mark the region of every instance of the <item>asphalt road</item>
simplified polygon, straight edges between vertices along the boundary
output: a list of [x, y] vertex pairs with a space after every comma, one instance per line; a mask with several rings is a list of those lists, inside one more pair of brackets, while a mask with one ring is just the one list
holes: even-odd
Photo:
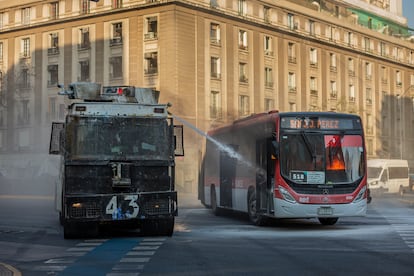
[[244, 215], [229, 212], [218, 218], [198, 203], [192, 195], [179, 194], [179, 215], [176, 220], [175, 231], [173, 237], [141, 237], [137, 231], [115, 231], [110, 229], [104, 232], [98, 237], [86, 239], [64, 240], [62, 230], [58, 222], [57, 214], [53, 208], [54, 201], [52, 195], [1, 195], [0, 196], [0, 273], [10, 273], [10, 269], [23, 275], [277, 275], [411, 275], [414, 270], [414, 208], [412, 195], [403, 198], [388, 196], [381, 198], [375, 198], [369, 206], [367, 218], [342, 218], [333, 226], [322, 226], [315, 220], [296, 220], [276, 221], [265, 227], [252, 226]]

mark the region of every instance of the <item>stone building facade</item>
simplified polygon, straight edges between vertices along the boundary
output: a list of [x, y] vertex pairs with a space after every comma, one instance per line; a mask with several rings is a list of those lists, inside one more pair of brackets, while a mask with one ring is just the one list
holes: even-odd
[[[333, 111], [359, 114], [363, 119], [369, 158], [403, 158], [414, 162], [414, 42], [412, 35], [402, 14], [401, 1], [383, 0], [312, 1], [204, 0], [111, 0], [90, 1], [84, 0], [27, 1], [0, 1], [0, 170], [11, 172], [13, 163], [3, 160], [20, 160], [19, 156], [36, 168], [39, 155], [47, 154], [51, 122], [63, 120], [67, 103], [63, 97], [57, 95], [57, 83], [67, 84], [77, 81], [99, 82], [103, 85], [133, 85], [141, 87], [152, 87], [160, 91], [160, 102], [172, 102], [170, 112], [204, 132], [211, 128], [252, 114], [271, 110], [290, 111]], [[197, 187], [199, 165], [205, 138], [190, 127], [185, 127], [186, 156], [177, 160], [179, 189], [193, 191]]]

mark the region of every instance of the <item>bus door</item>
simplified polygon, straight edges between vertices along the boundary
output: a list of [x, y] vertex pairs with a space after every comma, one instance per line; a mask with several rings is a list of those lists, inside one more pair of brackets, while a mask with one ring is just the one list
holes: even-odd
[[[225, 207], [232, 207], [232, 187], [235, 180], [236, 167], [237, 163], [237, 159], [230, 156], [226, 151], [221, 151], [220, 154], [220, 206]], [[234, 146], [228, 145], [234, 150], [235, 148]]]
[[260, 210], [260, 213], [266, 213], [273, 209], [271, 206], [274, 202], [270, 198], [273, 183], [271, 182], [274, 177], [274, 172], [275, 160], [272, 160], [271, 151], [272, 144], [270, 139], [256, 141], [256, 167], [257, 165], [256, 175], [257, 207], [256, 205], [257, 210]]

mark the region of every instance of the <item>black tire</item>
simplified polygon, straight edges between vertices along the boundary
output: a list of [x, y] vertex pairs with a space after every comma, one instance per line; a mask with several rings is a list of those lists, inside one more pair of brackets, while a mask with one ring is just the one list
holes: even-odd
[[210, 204], [213, 213], [214, 215], [219, 216], [220, 214], [220, 209], [217, 205], [217, 198], [215, 188], [213, 185], [211, 188], [211, 206]]
[[64, 239], [70, 239], [77, 238], [79, 235], [79, 233], [77, 229], [75, 224], [69, 222], [63, 221], [64, 235]]
[[63, 224], [64, 232], [64, 238], [67, 239], [90, 237], [94, 237], [98, 236], [99, 232], [99, 227], [98, 223], [92, 222], [87, 222], [82, 223], [70, 222], [65, 221]]
[[338, 220], [338, 218], [318, 218], [319, 222], [323, 225], [334, 225]]
[[257, 191], [253, 190], [248, 193], [248, 211], [249, 219], [251, 222], [253, 224], [257, 226], [262, 226], [266, 224], [266, 218], [263, 216], [259, 214], [257, 214], [256, 207], [256, 192]]
[[141, 229], [141, 233], [145, 236], [172, 236], [174, 231], [174, 228], [175, 218], [173, 217], [169, 218], [163, 219], [149, 219], [142, 222]]

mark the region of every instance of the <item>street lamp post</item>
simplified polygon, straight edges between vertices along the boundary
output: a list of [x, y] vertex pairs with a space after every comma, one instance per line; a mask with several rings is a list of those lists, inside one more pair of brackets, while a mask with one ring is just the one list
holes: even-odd
[[[397, 94], [397, 97], [399, 101], [400, 108], [400, 159], [403, 159], [403, 144], [405, 120], [405, 117], [403, 121], [403, 118], [402, 118], [404, 111], [403, 113], [404, 105], [403, 96], [412, 88], [414, 88], [414, 85], [410, 85], [402, 94]], [[414, 102], [414, 97], [413, 100]]]

